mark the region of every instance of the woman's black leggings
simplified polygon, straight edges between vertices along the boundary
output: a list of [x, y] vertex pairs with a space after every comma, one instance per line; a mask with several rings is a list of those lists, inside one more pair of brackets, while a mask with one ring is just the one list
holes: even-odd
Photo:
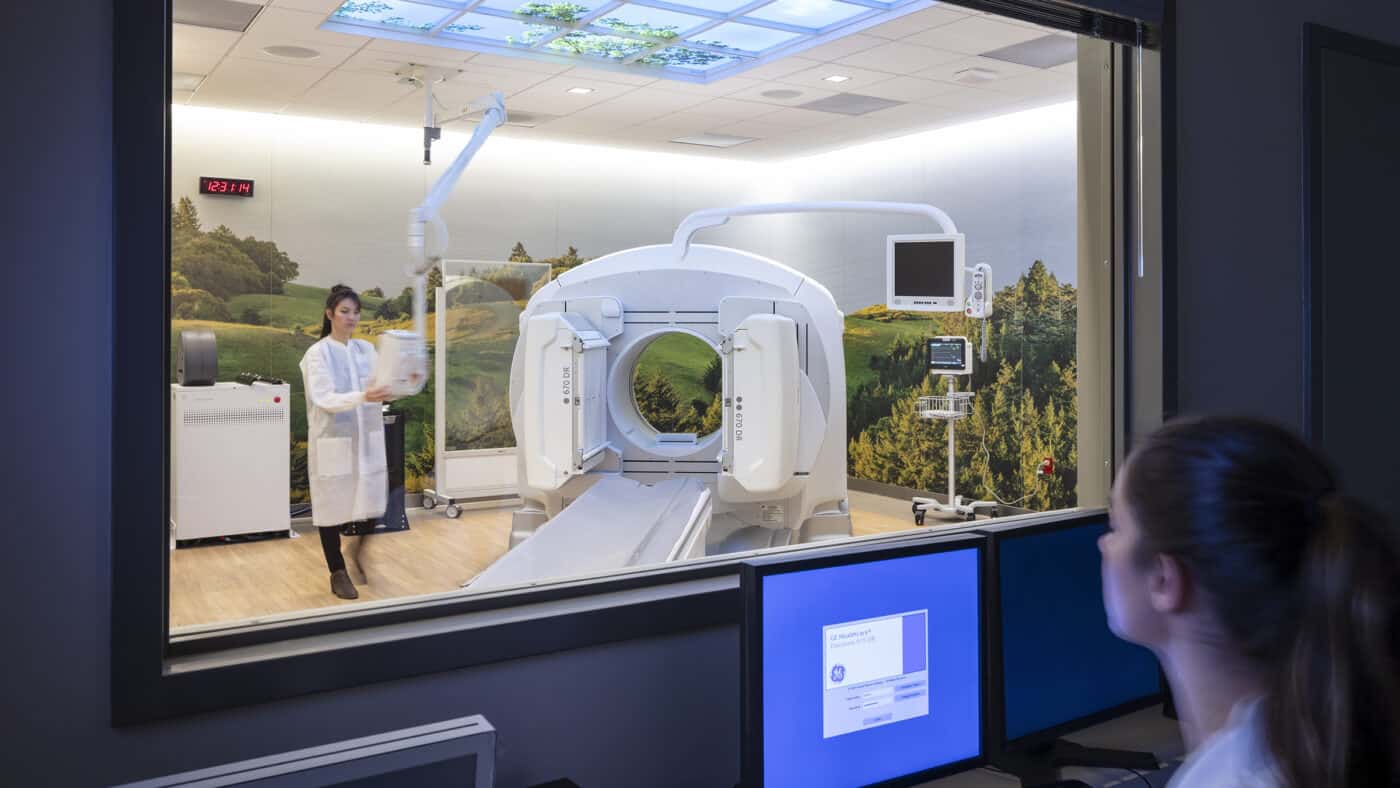
[[340, 549], [342, 525], [318, 527], [321, 543], [327, 564], [331, 573], [346, 570], [346, 565]]

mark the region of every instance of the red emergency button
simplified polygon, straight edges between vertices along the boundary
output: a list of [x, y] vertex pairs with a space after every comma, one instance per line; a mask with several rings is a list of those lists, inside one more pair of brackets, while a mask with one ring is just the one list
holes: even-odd
[[279, 395], [274, 397], [274, 402], [275, 404], [280, 403], [281, 399]]

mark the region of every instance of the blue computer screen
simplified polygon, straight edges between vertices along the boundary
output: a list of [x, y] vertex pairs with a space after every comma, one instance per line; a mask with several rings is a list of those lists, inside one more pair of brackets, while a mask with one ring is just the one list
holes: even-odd
[[761, 621], [764, 785], [771, 786], [860, 786], [980, 756], [979, 555], [976, 547], [773, 575], [763, 577]]
[[1157, 659], [1149, 650], [1121, 641], [1109, 630], [1103, 605], [1098, 539], [1107, 529], [1107, 520], [1094, 520], [1082, 526], [1023, 535], [1001, 534], [999, 555], [1006, 736], [1010, 741], [1155, 694], [1160, 688]]

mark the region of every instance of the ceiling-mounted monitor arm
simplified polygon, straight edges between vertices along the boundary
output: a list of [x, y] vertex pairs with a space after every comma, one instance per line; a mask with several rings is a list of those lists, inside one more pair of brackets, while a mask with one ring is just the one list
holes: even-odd
[[420, 336], [425, 336], [425, 297], [426, 275], [441, 259], [447, 249], [449, 237], [447, 228], [439, 213], [439, 209], [449, 196], [466, 167], [496, 127], [504, 123], [507, 117], [502, 93], [494, 92], [472, 103], [473, 107], [485, 107], [485, 112], [467, 144], [433, 186], [420, 205], [411, 210], [408, 231], [408, 248], [411, 255], [406, 272], [414, 278], [413, 299], [414, 331]]
[[731, 217], [771, 214], [800, 213], [865, 213], [914, 215], [927, 217], [939, 225], [944, 233], [954, 234], [958, 231], [952, 219], [941, 209], [925, 204], [870, 201], [812, 201], [804, 202], [758, 204], [697, 211], [689, 215], [680, 223], [673, 237], [672, 249], [676, 259], [683, 260], [688, 253], [692, 237], [698, 230], [725, 225]]

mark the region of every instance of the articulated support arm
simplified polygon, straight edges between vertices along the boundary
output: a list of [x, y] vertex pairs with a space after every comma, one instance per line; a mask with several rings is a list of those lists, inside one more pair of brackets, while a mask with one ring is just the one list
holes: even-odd
[[692, 236], [700, 229], [725, 225], [731, 217], [776, 214], [820, 212], [853, 213], [905, 214], [927, 217], [939, 225], [944, 233], [956, 233], [957, 229], [952, 219], [941, 209], [925, 204], [869, 201], [816, 201], [804, 202], [759, 204], [697, 211], [687, 216], [678, 227], [673, 237], [672, 248], [677, 260], [684, 259], [688, 252]]
[[433, 186], [421, 204], [410, 212], [408, 232], [409, 260], [406, 273], [414, 277], [413, 296], [413, 309], [415, 332], [420, 336], [425, 336], [425, 300], [426, 274], [441, 260], [447, 249], [449, 237], [446, 225], [439, 213], [439, 209], [451, 193], [468, 164], [495, 128], [504, 123], [507, 117], [501, 92], [494, 92], [472, 104], [476, 106], [486, 105], [484, 115], [466, 146]]

